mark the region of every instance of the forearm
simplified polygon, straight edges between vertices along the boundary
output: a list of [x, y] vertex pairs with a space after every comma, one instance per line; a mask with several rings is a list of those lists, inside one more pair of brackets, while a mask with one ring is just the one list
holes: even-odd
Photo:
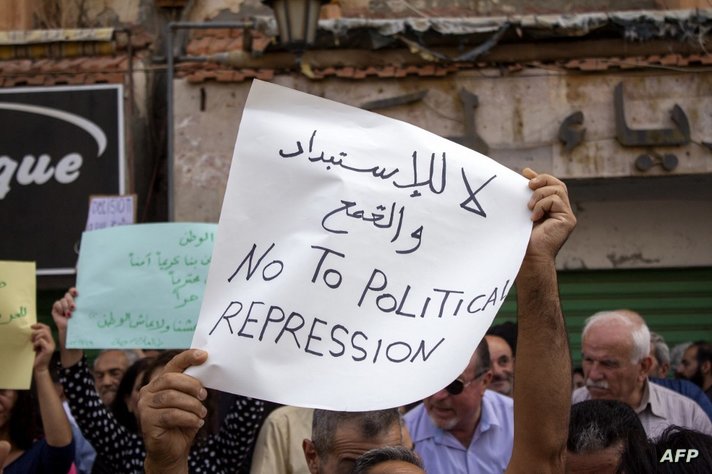
[[48, 445], [55, 447], [64, 447], [71, 443], [72, 439], [71, 427], [63, 408], [62, 403], [58, 395], [50, 376], [48, 369], [36, 369], [34, 376], [36, 385], [43, 428]]
[[58, 332], [60, 349], [60, 360], [63, 367], [66, 368], [73, 366], [81, 360], [83, 356], [83, 350], [79, 349], [68, 349], [66, 346], [66, 330], [59, 330]]
[[541, 258], [537, 259], [525, 258], [517, 279], [518, 339], [514, 383], [515, 415], [515, 451], [524, 452], [530, 459], [541, 459], [555, 471], [560, 467], [562, 472], [569, 418], [571, 391], [571, 365], [567, 334], [560, 304], [555, 264], [553, 259]]

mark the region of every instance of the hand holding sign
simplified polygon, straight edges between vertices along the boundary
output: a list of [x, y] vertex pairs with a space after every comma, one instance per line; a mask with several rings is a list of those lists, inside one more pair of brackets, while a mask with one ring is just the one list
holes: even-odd
[[566, 185], [560, 180], [549, 175], [540, 175], [527, 167], [523, 172], [524, 176], [530, 178], [529, 187], [534, 191], [528, 205], [532, 212], [531, 219], [534, 224], [525, 258], [544, 258], [553, 260], [560, 249], [568, 238], [576, 224], [576, 220], [570, 205]]
[[76, 349], [68, 349], [66, 344], [68, 323], [76, 307], [75, 300], [78, 296], [77, 288], [71, 287], [62, 298], [54, 302], [51, 312], [54, 322], [58, 330], [61, 362], [64, 367], [70, 367], [76, 364], [82, 357], [84, 351]]
[[207, 411], [202, 402], [207, 398], [207, 392], [198, 380], [182, 373], [187, 367], [204, 364], [208, 354], [198, 350], [188, 350], [177, 355], [166, 365], [161, 375], [142, 388], [138, 405], [139, 416], [147, 453], [145, 468], [146, 473], [171, 472], [178, 474], [188, 472], [188, 454], [196, 434], [203, 425]]
[[35, 351], [35, 356], [34, 369], [35, 373], [46, 371], [48, 370], [52, 355], [55, 349], [55, 345], [49, 326], [41, 323], [37, 323], [31, 326], [32, 330], [31, 339], [33, 347]]

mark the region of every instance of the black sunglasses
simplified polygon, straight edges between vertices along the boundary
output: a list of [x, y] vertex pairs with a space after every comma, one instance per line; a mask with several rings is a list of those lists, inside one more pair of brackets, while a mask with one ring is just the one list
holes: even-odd
[[474, 378], [468, 382], [466, 384], [463, 379], [459, 378], [456, 379], [447, 386], [446, 385], [445, 390], [451, 395], [458, 395], [463, 392], [464, 389], [487, 372], [490, 369], [485, 369], [476, 374]]

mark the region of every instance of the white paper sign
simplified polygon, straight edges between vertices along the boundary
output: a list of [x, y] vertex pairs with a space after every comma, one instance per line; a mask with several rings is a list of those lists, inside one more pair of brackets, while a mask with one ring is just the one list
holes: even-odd
[[102, 196], [91, 196], [90, 201], [87, 222], [85, 230], [89, 231], [111, 227], [119, 225], [126, 225], [135, 223], [136, 205], [136, 195], [132, 194], [130, 195]]
[[445, 386], [461, 373], [513, 284], [532, 229], [527, 204], [531, 194], [526, 179], [482, 155], [412, 125], [338, 103], [257, 80], [252, 85], [240, 125], [203, 302], [192, 346], [209, 351], [208, 363], [187, 371], [213, 388], [290, 405], [356, 411], [399, 406], [428, 396]]

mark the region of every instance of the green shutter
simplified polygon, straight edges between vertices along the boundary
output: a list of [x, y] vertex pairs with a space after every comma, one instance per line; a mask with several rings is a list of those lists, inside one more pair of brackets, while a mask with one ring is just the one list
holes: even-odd
[[[559, 272], [559, 283], [562, 305], [567, 325], [574, 365], [580, 365], [581, 340], [580, 335], [585, 318], [598, 311], [626, 308], [639, 312], [645, 319], [650, 329], [662, 335], [670, 347], [682, 342], [700, 340], [712, 341], [712, 268], [695, 268], [689, 269], [576, 271]], [[494, 325], [505, 321], [516, 321], [516, 290], [512, 289], [495, 319]]]

